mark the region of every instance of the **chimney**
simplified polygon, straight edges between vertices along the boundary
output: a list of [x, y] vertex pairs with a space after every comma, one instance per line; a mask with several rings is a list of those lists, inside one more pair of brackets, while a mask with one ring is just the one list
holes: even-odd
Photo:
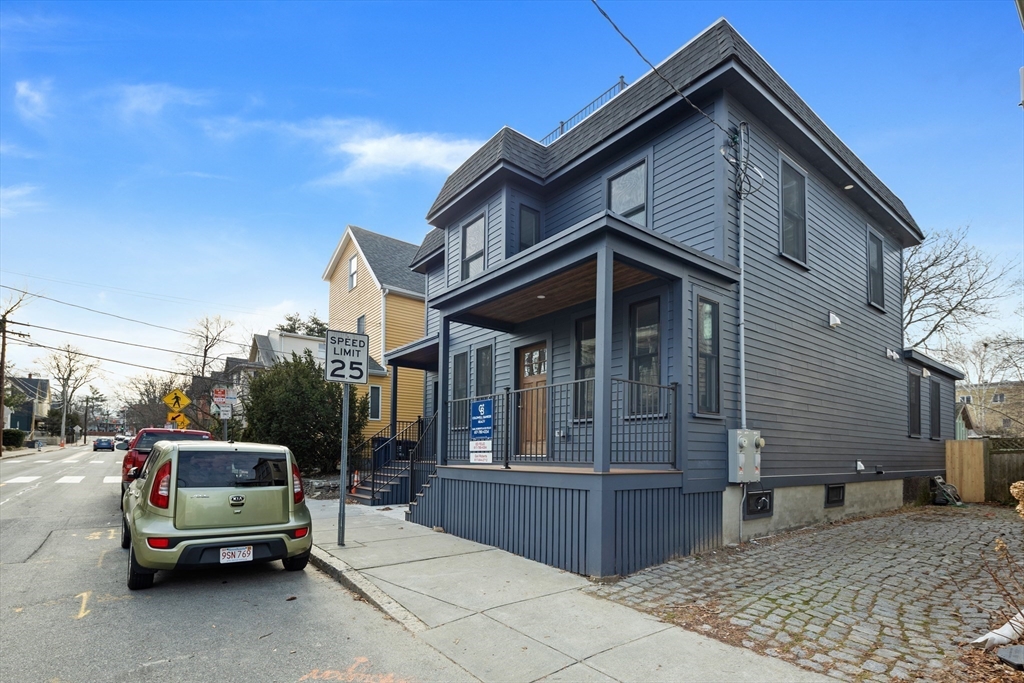
[[28, 379], [30, 379], [30, 381], [33, 377], [32, 373], [28, 373]]

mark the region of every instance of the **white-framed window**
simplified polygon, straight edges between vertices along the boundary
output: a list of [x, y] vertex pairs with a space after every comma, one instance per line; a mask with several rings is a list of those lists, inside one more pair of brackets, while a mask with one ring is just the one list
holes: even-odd
[[880, 308], [884, 308], [884, 244], [881, 236], [869, 230], [867, 243], [868, 283], [868, 302]]
[[484, 270], [485, 226], [485, 215], [480, 215], [479, 217], [464, 225], [462, 232], [462, 280], [473, 277]]
[[780, 253], [803, 264], [807, 263], [806, 206], [806, 176], [801, 170], [783, 158], [780, 164]]
[[348, 288], [351, 290], [356, 287], [357, 283], [358, 255], [353, 255], [349, 260]]
[[960, 397], [960, 402], [966, 404], [972, 404], [972, 397], [969, 395], [965, 395]]
[[608, 182], [608, 208], [612, 211], [633, 222], [646, 227], [647, 207], [647, 164], [645, 160], [610, 178]]
[[381, 420], [381, 403], [382, 391], [380, 386], [374, 385], [369, 386], [369, 419], [377, 421]]
[[995, 393], [992, 398], [992, 403], [1005, 403], [1005, 393]]
[[356, 334], [366, 334], [366, 319], [365, 315], [362, 315], [357, 318], [356, 325]]

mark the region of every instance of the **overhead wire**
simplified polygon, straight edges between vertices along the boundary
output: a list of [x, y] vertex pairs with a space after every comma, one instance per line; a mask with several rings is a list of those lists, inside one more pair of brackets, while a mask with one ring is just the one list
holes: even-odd
[[[87, 338], [107, 342], [170, 353], [185, 356], [191, 356], [199, 358], [203, 358], [203, 354], [175, 350], [102, 337], [64, 330], [42, 326], [40, 325], [8, 320], [8, 324], [17, 325], [43, 330]], [[217, 359], [221, 355], [215, 356], [206, 355], [206, 359]]]
[[[77, 352], [77, 355], [87, 358], [120, 364], [163, 373], [186, 376], [192, 377], [192, 373], [185, 372], [152, 367], [134, 363], [92, 355], [82, 352]], [[7, 343], [17, 345], [21, 345], [36, 348], [40, 348], [55, 351], [64, 351], [64, 349], [53, 347], [36, 342], [14, 341], [12, 340]]]

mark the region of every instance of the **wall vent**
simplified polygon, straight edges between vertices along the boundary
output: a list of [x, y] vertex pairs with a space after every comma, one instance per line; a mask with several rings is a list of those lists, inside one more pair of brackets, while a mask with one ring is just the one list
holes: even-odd
[[745, 520], [769, 517], [773, 515], [774, 507], [773, 490], [767, 490], [751, 491], [747, 490], [743, 516]]
[[824, 507], [839, 507], [845, 505], [845, 484], [829, 484], [825, 486], [825, 500]]

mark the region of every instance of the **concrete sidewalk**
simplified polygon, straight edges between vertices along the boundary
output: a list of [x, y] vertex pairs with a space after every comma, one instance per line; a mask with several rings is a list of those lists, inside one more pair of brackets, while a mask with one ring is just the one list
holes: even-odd
[[388, 511], [356, 505], [346, 506], [346, 546], [337, 546], [337, 501], [306, 500], [314, 519], [314, 564], [360, 594], [482, 681], [731, 681], [830, 681], [827, 677], [684, 630], [624, 606], [580, 592], [592, 583], [584, 578], [490, 547], [404, 521], [404, 506]]

